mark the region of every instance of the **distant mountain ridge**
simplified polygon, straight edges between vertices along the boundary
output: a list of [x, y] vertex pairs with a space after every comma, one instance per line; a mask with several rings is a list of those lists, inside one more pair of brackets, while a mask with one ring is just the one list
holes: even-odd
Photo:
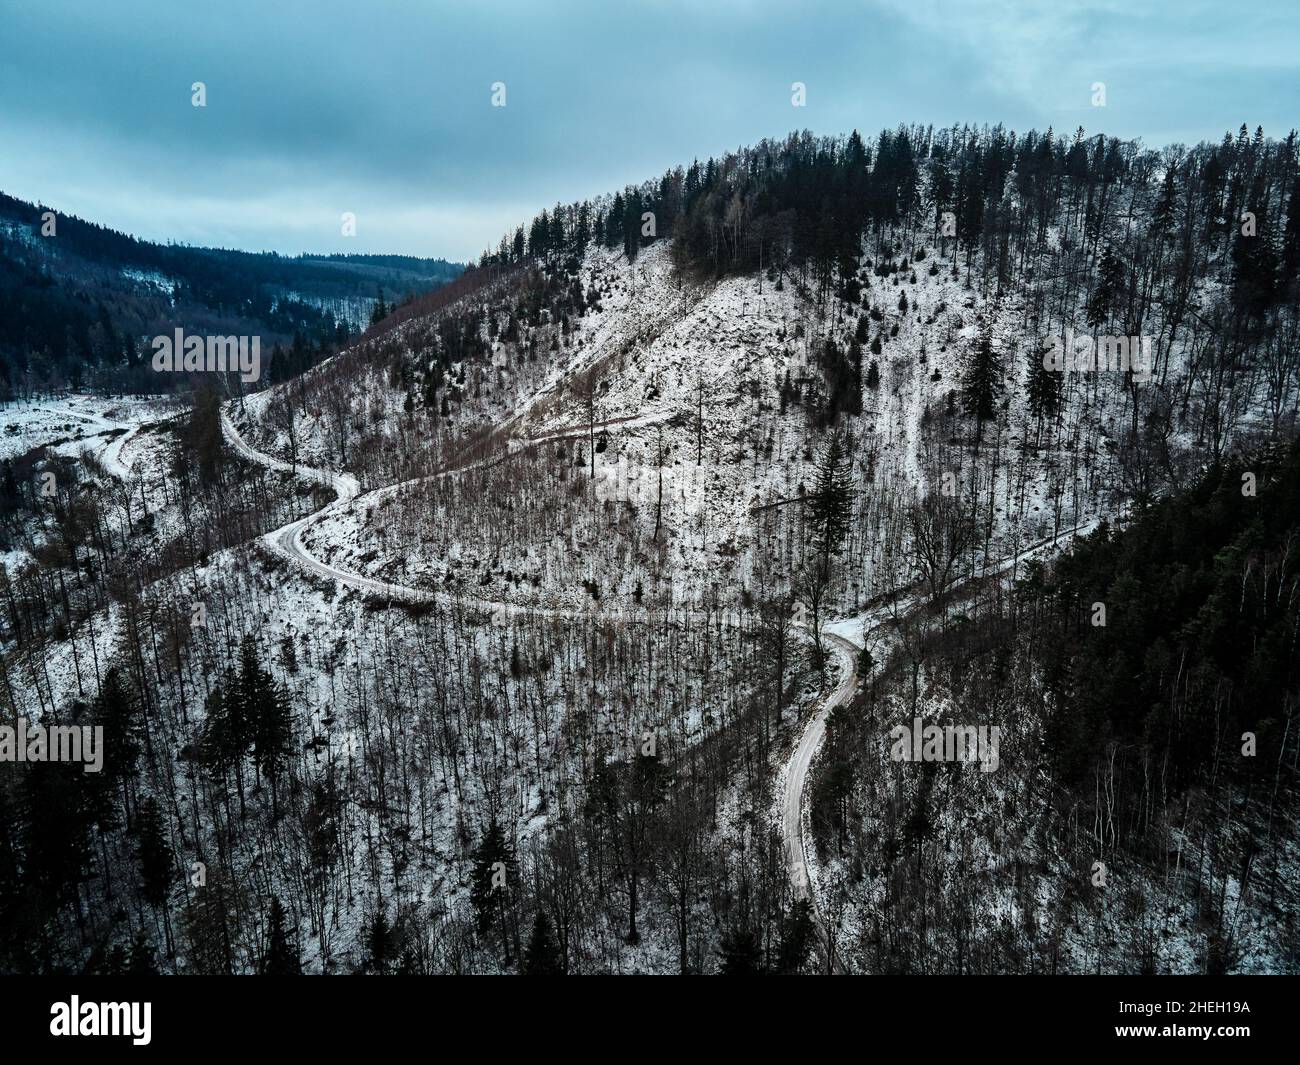
[[[153, 391], [158, 388], [144, 362], [143, 339], [179, 327], [189, 330], [260, 335], [269, 350], [280, 344], [288, 352], [271, 371], [277, 380], [301, 372], [368, 324], [372, 309], [381, 295], [390, 307], [458, 278], [464, 267], [443, 259], [395, 255], [284, 255], [151, 242], [0, 193], [0, 392], [7, 396], [28, 390], [64, 386]], [[53, 233], [44, 225], [48, 211], [53, 213]]]

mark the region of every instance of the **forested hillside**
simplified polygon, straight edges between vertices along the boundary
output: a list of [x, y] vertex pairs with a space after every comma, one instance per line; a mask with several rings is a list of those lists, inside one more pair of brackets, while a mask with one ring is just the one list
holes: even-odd
[[[1293, 972], [1297, 962], [1296, 809], [1297, 616], [1295, 539], [1300, 522], [1300, 448], [1295, 446], [1208, 470], [1191, 490], [1142, 508], [1122, 531], [1104, 524], [1048, 568], [1033, 563], [1011, 593], [937, 604], [899, 626], [896, 653], [875, 670], [857, 702], [832, 714], [823, 768], [812, 797], [814, 833], [835, 893], [843, 951], [870, 972]], [[882, 736], [916, 716], [935, 723], [991, 719], [1002, 727], [999, 771], [986, 775], [956, 766], [891, 764]], [[1246, 477], [1258, 479], [1258, 495], [1242, 493]]]
[[[106, 774], [0, 763], [0, 908], [5, 970], [219, 972], [1294, 972], [1297, 910], [1296, 423], [1300, 378], [1300, 159], [1294, 132], [1281, 142], [1244, 127], [1219, 142], [1155, 149], [1101, 135], [901, 127], [872, 138], [795, 135], [687, 166], [599, 199], [552, 207], [510, 233], [452, 283], [402, 304], [337, 353], [266, 389], [231, 397], [206, 389], [175, 409], [14, 406], [3, 512], [3, 716], [106, 725]], [[892, 730], [915, 722], [1001, 730], [991, 758], [898, 758]], [[35, 811], [58, 806], [58, 848]], [[55, 496], [26, 488], [54, 471]]]
[[285, 256], [152, 243], [0, 193], [0, 396], [7, 398], [56, 389], [153, 392], [172, 390], [148, 366], [151, 338], [181, 328], [197, 332], [261, 336], [271, 381], [288, 380], [335, 351], [369, 324], [377, 306], [385, 317], [387, 308], [455, 278], [462, 268], [442, 260], [370, 255]]

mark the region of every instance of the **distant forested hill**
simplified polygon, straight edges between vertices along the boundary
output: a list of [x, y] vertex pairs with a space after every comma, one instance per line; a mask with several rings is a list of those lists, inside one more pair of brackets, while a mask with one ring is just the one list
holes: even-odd
[[53, 235], [42, 232], [46, 207], [0, 194], [0, 396], [53, 387], [158, 390], [159, 384], [147, 367], [148, 338], [175, 329], [261, 336], [264, 351], [272, 354], [268, 374], [278, 381], [305, 370], [367, 324], [380, 298], [388, 308], [458, 277], [463, 267], [440, 259], [387, 255], [287, 256], [149, 242], [55, 211]]

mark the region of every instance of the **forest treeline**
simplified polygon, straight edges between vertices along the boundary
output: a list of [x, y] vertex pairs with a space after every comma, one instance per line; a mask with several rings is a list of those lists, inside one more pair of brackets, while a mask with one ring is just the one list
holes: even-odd
[[441, 259], [368, 255], [292, 256], [149, 242], [70, 215], [55, 213], [51, 235], [43, 235], [46, 207], [0, 193], [0, 398], [63, 387], [155, 393], [168, 389], [149, 368], [149, 338], [181, 328], [194, 332], [261, 336], [272, 384], [300, 374], [343, 345], [364, 326], [371, 303], [398, 303], [456, 278], [462, 267]]
[[[1017, 134], [1001, 127], [935, 129], [915, 126], [882, 131], [871, 146], [856, 131], [840, 139], [803, 133], [670, 170], [657, 181], [629, 187], [609, 197], [553, 207], [482, 255], [484, 265], [580, 254], [593, 242], [624, 250], [630, 259], [655, 240], [672, 239], [678, 264], [700, 276], [768, 270], [812, 275], [820, 291], [853, 282], [865, 234], [900, 225], [906, 249], [914, 238], [957, 239], [969, 259], [982, 247], [985, 267], [1003, 285], [1028, 252], [1044, 242], [1063, 211], [1083, 205], [1085, 238], [1097, 242], [1115, 196], [1158, 179], [1160, 196], [1150, 227], [1170, 237], [1177, 229], [1183, 247], [1214, 235], [1229, 237], [1238, 280], [1250, 313], [1262, 313], [1294, 283], [1300, 270], [1300, 207], [1295, 130], [1279, 143], [1243, 125], [1235, 137], [1227, 132], [1221, 143], [1151, 149], [1102, 134], [1062, 136], [1052, 131]], [[1254, 217], [1249, 234], [1241, 232], [1243, 211]]]
[[[871, 971], [926, 972], [1170, 971], [1180, 964], [1177, 942], [1191, 940], [1200, 972], [1237, 971], [1261, 936], [1297, 964], [1297, 888], [1286, 872], [1296, 843], [1300, 689], [1300, 446], [1294, 443], [1209, 469], [1191, 490], [1143, 507], [1122, 529], [1103, 524], [1048, 567], [1032, 562], [1012, 593], [932, 612], [911, 624], [893, 657], [876, 671], [854, 707], [832, 714], [824, 763], [812, 795], [818, 849], [843, 872], [842, 891], [875, 907], [841, 949]], [[942, 763], [902, 764], [885, 759], [891, 727], [915, 716], [929, 722], [996, 723], [1004, 728], [999, 770], [987, 776]], [[1010, 907], [1019, 920], [989, 919]]]

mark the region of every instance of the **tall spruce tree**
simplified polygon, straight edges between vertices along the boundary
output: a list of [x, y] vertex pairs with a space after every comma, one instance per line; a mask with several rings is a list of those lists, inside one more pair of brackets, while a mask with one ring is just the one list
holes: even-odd
[[803, 898], [796, 901], [782, 924], [777, 955], [776, 971], [781, 974], [792, 975], [802, 972], [815, 941], [815, 926], [813, 921], [810, 900]]
[[475, 926], [479, 936], [490, 937], [495, 933], [508, 963], [512, 955], [512, 917], [517, 871], [514, 852], [498, 819], [493, 816], [474, 854], [471, 878], [471, 902], [475, 916]]
[[986, 330], [966, 357], [961, 385], [961, 405], [967, 415], [976, 419], [975, 446], [982, 440], [983, 423], [995, 416], [997, 403], [1003, 388], [1000, 361], [994, 348], [991, 337]]
[[300, 951], [296, 939], [296, 933], [287, 929], [287, 916], [278, 897], [272, 896], [267, 919], [267, 945], [262, 970], [265, 975], [301, 975], [302, 971]]
[[533, 928], [525, 952], [522, 971], [526, 975], [561, 975], [563, 971], [559, 950], [551, 926], [550, 919], [544, 909], [539, 909], [534, 921]]
[[827, 442], [817, 469], [813, 490], [808, 496], [806, 507], [813, 559], [802, 571], [800, 596], [812, 614], [812, 630], [817, 668], [824, 668], [825, 654], [821, 633], [821, 623], [824, 600], [831, 583], [832, 560], [839, 554], [851, 520], [854, 495], [851, 456], [851, 437], [835, 431]]
[[1098, 281], [1088, 302], [1086, 320], [1092, 329], [1097, 330], [1106, 325], [1119, 308], [1127, 283], [1127, 273], [1125, 265], [1111, 246], [1106, 246], [1098, 270]]
[[824, 576], [829, 571], [831, 559], [838, 554], [850, 524], [854, 494], [851, 465], [851, 437], [836, 431], [829, 439], [818, 466], [813, 489], [808, 500], [808, 517], [819, 570]]
[[137, 812], [135, 830], [143, 898], [156, 910], [160, 912], [165, 905], [172, 886], [176, 879], [174, 859], [167, 837], [158, 803], [153, 796], [147, 796], [141, 803]]
[[118, 667], [113, 666], [105, 674], [100, 693], [93, 706], [93, 716], [96, 724], [102, 726], [111, 754], [106, 755], [102, 783], [120, 785], [123, 811], [129, 820], [131, 814], [130, 791], [139, 773], [138, 763], [142, 748], [143, 725], [135, 692], [125, 683]]
[[1044, 366], [1043, 357], [1050, 348], [1032, 351], [1028, 357], [1027, 400], [1030, 413], [1040, 422], [1045, 418], [1054, 415], [1059, 407], [1061, 383], [1061, 374]]

